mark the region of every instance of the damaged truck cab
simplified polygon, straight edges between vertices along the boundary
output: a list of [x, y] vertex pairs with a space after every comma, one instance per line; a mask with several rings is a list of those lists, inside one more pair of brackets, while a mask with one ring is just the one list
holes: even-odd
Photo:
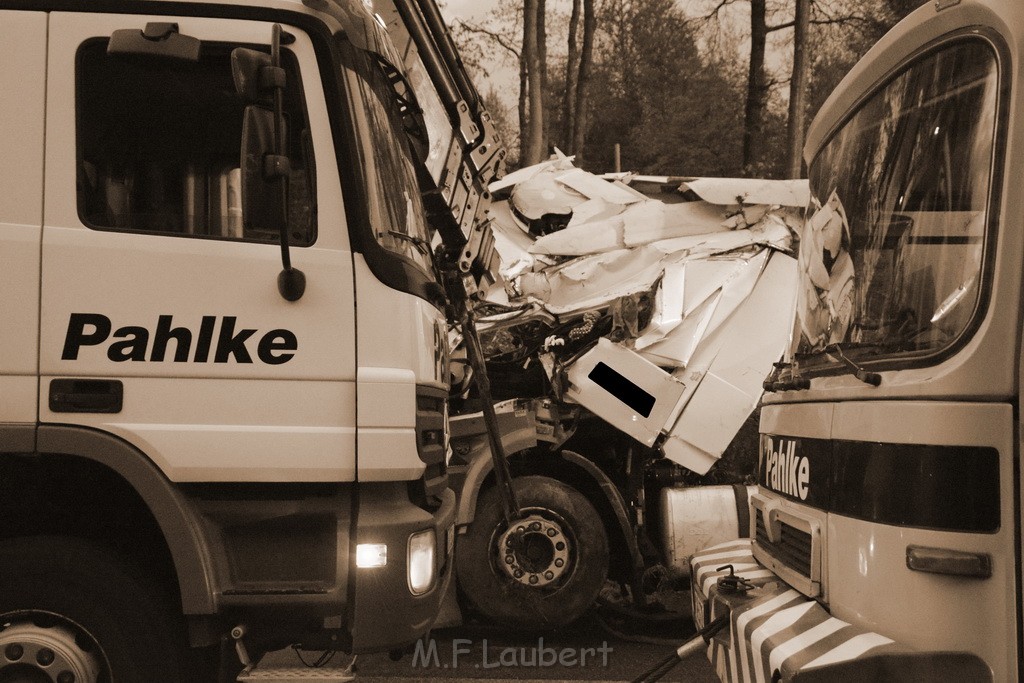
[[[731, 626], [713, 638], [709, 654], [723, 680], [1019, 680], [1022, 675], [1022, 500], [1020, 419], [1024, 250], [1024, 207], [1016, 185], [1024, 172], [1024, 91], [1020, 65], [1024, 52], [1024, 6], [1012, 0], [929, 2], [895, 27], [847, 76], [814, 119], [805, 149], [812, 198], [800, 247], [797, 315], [786, 366], [766, 381], [757, 488], [750, 505], [751, 538], [711, 547], [692, 558], [694, 609], [699, 626], [728, 612]], [[732, 572], [745, 578], [744, 586], [718, 580]]]

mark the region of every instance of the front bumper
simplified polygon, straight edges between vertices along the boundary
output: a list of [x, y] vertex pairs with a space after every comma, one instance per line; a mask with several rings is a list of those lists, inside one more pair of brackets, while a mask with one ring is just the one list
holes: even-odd
[[[730, 611], [730, 628], [721, 630], [711, 641], [707, 654], [721, 680], [736, 683], [751, 681], [927, 681], [942, 680], [981, 681], [992, 680], [991, 670], [983, 660], [971, 653], [914, 650], [880, 634], [866, 630], [831, 616], [822, 605], [793, 589], [754, 559], [749, 538], [711, 546], [691, 558], [691, 584], [694, 619], [699, 629], [726, 611]], [[719, 590], [718, 578], [727, 574], [726, 565], [731, 565], [735, 574], [748, 580], [755, 587], [744, 593], [727, 593]]]
[[[357, 543], [386, 543], [388, 548], [387, 566], [371, 568], [353, 568], [355, 580], [351, 633], [353, 653], [389, 650], [405, 647], [427, 633], [438, 615], [441, 601], [452, 575], [456, 499], [453, 491], [445, 489], [441, 495], [441, 506], [432, 513], [411, 504], [407, 497], [386, 490], [389, 486], [383, 485], [361, 493]], [[407, 565], [408, 541], [411, 534], [433, 527], [435, 534], [435, 582], [425, 594], [417, 596], [410, 592]]]

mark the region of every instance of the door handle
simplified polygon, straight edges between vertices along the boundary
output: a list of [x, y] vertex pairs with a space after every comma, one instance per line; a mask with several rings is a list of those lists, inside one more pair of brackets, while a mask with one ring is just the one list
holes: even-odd
[[117, 380], [75, 379], [55, 379], [50, 382], [49, 393], [49, 408], [52, 412], [65, 413], [118, 413], [122, 410], [123, 400], [123, 383]]

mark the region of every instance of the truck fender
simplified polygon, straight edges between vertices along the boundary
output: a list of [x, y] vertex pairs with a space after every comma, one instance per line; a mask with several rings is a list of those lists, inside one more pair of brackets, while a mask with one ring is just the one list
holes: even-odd
[[172, 555], [178, 580], [184, 615], [215, 614], [216, 606], [214, 599], [215, 585], [213, 564], [201, 530], [201, 523], [183, 496], [146, 455], [133, 446], [113, 435], [87, 428], [58, 425], [41, 425], [37, 430], [36, 452], [80, 457], [102, 464], [119, 475], [136, 491], [153, 514]]
[[[614, 516], [619, 532], [622, 536], [635, 569], [642, 569], [643, 561], [627, 511], [625, 502], [616, 487], [604, 472], [588, 459], [572, 451], [562, 450], [558, 454], [562, 460], [582, 471], [598, 485]], [[456, 526], [466, 526], [473, 522], [477, 502], [481, 488], [493, 468], [486, 439], [481, 439], [475, 444], [468, 458], [470, 464], [460, 491], [456, 521]], [[537, 439], [517, 438], [515, 434], [503, 436], [503, 444], [507, 453], [512, 454], [537, 445]], [[538, 468], [534, 473], [543, 473], [543, 468]]]
[[[475, 438], [469, 452], [463, 457], [469, 462], [463, 483], [458, 492], [458, 504], [456, 514], [456, 526], [464, 526], [470, 524], [474, 518], [479, 494], [484, 482], [494, 469], [487, 436]], [[502, 433], [502, 444], [506, 454], [513, 454], [536, 446], [538, 442], [535, 426], [531, 424], [528, 428]]]
[[629, 518], [626, 504], [619, 490], [605, 473], [592, 462], [583, 456], [572, 451], [563, 450], [559, 453], [564, 460], [578, 467], [588, 474], [599, 486], [609, 504], [618, 524], [619, 530], [626, 544], [626, 548], [633, 563], [636, 576], [643, 570], [643, 558], [638, 546], [635, 533]]

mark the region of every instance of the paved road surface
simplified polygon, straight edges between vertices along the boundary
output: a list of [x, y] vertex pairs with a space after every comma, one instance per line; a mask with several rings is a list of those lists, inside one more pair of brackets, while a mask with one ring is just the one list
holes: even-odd
[[[559, 632], [540, 634], [514, 634], [484, 626], [466, 626], [434, 632], [431, 640], [398, 662], [391, 661], [387, 654], [362, 655], [358, 658], [356, 681], [368, 683], [407, 683], [411, 681], [536, 681], [630, 681], [675, 649], [675, 645], [640, 642], [619, 638], [605, 630], [595, 619], [585, 618], [574, 626]], [[710, 683], [717, 681], [705, 656], [701, 654], [682, 662], [662, 680]], [[294, 662], [294, 652], [275, 653], [275, 662]], [[346, 664], [336, 660], [332, 665]]]

